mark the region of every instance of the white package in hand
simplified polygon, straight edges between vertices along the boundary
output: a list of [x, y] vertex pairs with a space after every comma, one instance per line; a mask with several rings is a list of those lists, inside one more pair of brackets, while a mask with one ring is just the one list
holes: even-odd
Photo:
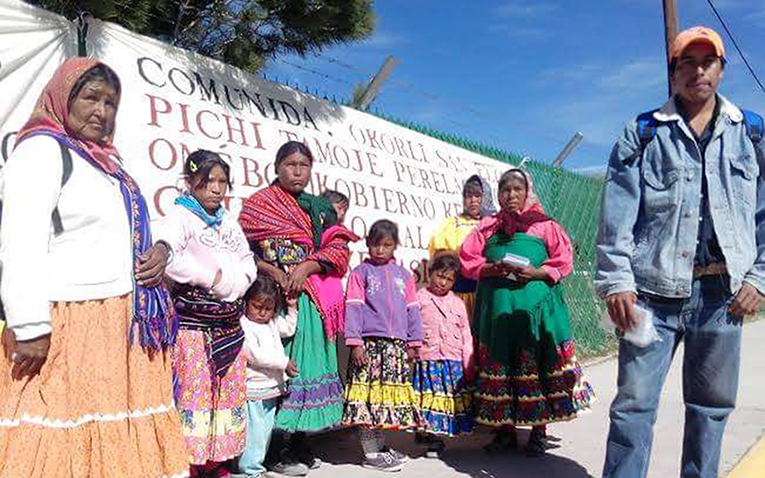
[[507, 253], [502, 260], [503, 263], [508, 264], [514, 266], [522, 267], [526, 267], [530, 265], [530, 261], [528, 258], [510, 253]]
[[[516, 255], [508, 252], [502, 260], [503, 263], [513, 266], [520, 267], [528, 267], [531, 263], [529, 259], [523, 256]], [[510, 280], [516, 280], [516, 276], [512, 273], [510, 273], [505, 277]]]
[[646, 347], [657, 341], [662, 341], [653, 323], [653, 313], [649, 310], [635, 303], [635, 313], [637, 317], [637, 325], [623, 334], [624, 339], [639, 347]]

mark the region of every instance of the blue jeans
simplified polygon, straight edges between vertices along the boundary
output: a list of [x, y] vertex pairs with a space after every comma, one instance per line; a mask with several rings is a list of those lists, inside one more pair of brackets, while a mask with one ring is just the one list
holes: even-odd
[[685, 423], [680, 476], [684, 478], [717, 478], [722, 437], [728, 416], [734, 409], [738, 384], [742, 326], [742, 320], [729, 314], [727, 308], [733, 299], [728, 290], [726, 276], [710, 276], [693, 280], [691, 297], [686, 299], [671, 299], [639, 294], [639, 302], [654, 313], [654, 323], [662, 340], [643, 349], [621, 339], [619, 349], [618, 392], [610, 411], [610, 424], [603, 478], [639, 478], [647, 475], [653, 437], [653, 430], [662, 387], [677, 347], [682, 340], [686, 344], [683, 360], [682, 380], [685, 409]]
[[262, 400], [248, 400], [246, 405], [247, 415], [245, 449], [238, 463], [240, 473], [255, 477], [263, 474], [266, 470], [263, 464], [270, 441], [275, 419], [278, 398]]

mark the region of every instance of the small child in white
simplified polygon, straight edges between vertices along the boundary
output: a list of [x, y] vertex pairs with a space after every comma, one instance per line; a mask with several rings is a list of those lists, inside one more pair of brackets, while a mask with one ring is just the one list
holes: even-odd
[[288, 309], [286, 314], [276, 314], [277, 310], [281, 308], [281, 290], [271, 277], [260, 274], [245, 295], [245, 316], [240, 319], [245, 336], [244, 350], [247, 361], [247, 406], [246, 445], [243, 453], [239, 460], [239, 472], [250, 478], [265, 476], [266, 469], [263, 464], [270, 441], [279, 397], [284, 393], [287, 379], [298, 375], [298, 371], [294, 362], [287, 357], [282, 346], [282, 338], [290, 337], [295, 334], [297, 319], [296, 300], [287, 301]]

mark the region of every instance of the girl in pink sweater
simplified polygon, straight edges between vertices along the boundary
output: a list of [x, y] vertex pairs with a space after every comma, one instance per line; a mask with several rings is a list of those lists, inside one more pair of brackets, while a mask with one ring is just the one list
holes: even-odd
[[189, 155], [184, 165], [184, 174], [188, 190], [178, 198], [156, 227], [157, 237], [171, 246], [172, 255], [166, 270], [167, 277], [173, 284], [171, 291], [179, 321], [178, 339], [173, 351], [173, 363], [175, 402], [179, 412], [191, 465], [191, 476], [227, 476], [226, 462], [241, 454], [245, 441], [245, 381], [246, 361], [242, 350], [244, 335], [239, 320], [244, 310], [243, 296], [257, 275], [254, 258], [240, 225], [225, 209], [222, 201], [231, 185], [229, 165], [216, 153], [199, 149]]
[[416, 442], [427, 446], [426, 457], [438, 459], [445, 446], [439, 435], [450, 437], [470, 432], [475, 424], [471, 411], [471, 393], [468, 389], [468, 382], [472, 380], [473, 354], [473, 343], [468, 316], [464, 302], [451, 291], [461, 266], [455, 254], [443, 253], [436, 255], [430, 266], [430, 283], [428, 287], [419, 290], [417, 294], [423, 322], [424, 338], [418, 361], [414, 364], [413, 383], [423, 416], [427, 423], [426, 431], [421, 429], [416, 436]]

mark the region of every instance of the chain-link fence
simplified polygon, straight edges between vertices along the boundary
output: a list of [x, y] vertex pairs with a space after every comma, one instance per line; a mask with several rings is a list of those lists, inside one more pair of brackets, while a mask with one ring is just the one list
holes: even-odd
[[[595, 244], [602, 179], [586, 177], [532, 160], [525, 163], [525, 168], [531, 175], [538, 195], [547, 213], [564, 227], [572, 241], [575, 254], [574, 272], [564, 282], [565, 297], [570, 311], [573, 331], [581, 357], [593, 357], [603, 355], [613, 350], [616, 342], [612, 334], [606, 333], [600, 326], [604, 305], [596, 295], [593, 282], [595, 274]], [[520, 164], [522, 157], [501, 150], [437, 131], [376, 112], [382, 118], [443, 141], [485, 156], [516, 166]]]

